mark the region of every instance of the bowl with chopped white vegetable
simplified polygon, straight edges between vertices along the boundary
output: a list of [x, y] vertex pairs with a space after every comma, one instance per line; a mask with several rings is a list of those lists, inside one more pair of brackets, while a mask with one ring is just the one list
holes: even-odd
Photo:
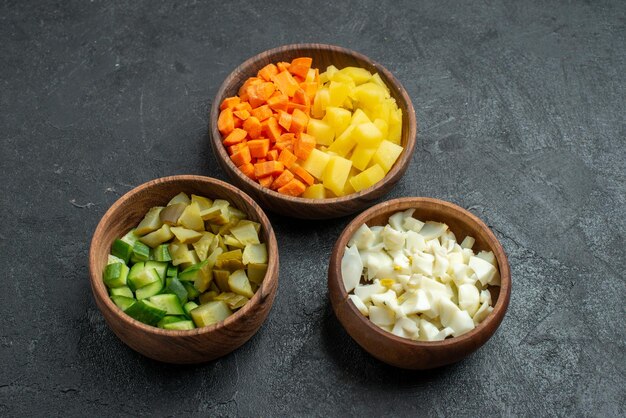
[[491, 230], [477, 217], [461, 207], [438, 199], [414, 197], [407, 197], [384, 202], [369, 209], [354, 219], [344, 230], [336, 243], [331, 256], [328, 278], [329, 294], [335, 314], [350, 336], [369, 353], [385, 363], [405, 369], [430, 369], [457, 362], [483, 345], [494, 333], [502, 321], [510, 299], [511, 281], [509, 264], [504, 250]]

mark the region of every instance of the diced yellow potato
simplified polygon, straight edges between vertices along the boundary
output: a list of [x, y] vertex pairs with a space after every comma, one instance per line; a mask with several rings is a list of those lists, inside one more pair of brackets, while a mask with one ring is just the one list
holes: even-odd
[[385, 172], [381, 166], [376, 164], [371, 167], [350, 179], [350, 183], [353, 187], [356, 192], [360, 191], [370, 187], [378, 182], [384, 178]]
[[346, 181], [350, 172], [352, 165], [351, 161], [342, 157], [336, 156], [330, 157], [330, 160], [324, 173], [323, 180], [324, 187], [330, 190], [338, 196], [342, 194], [344, 187]]
[[388, 125], [389, 123], [389, 129], [388, 138], [392, 143], [400, 144], [401, 139], [402, 127], [402, 110], [398, 108], [390, 114], [389, 120]]
[[222, 301], [210, 301], [190, 311], [190, 315], [197, 327], [201, 327], [208, 326], [221, 321], [225, 319], [232, 314], [232, 312], [226, 303]]
[[316, 93], [311, 110], [311, 115], [315, 118], [319, 119], [324, 117], [326, 109], [330, 103], [330, 91], [326, 88], [320, 88]]
[[352, 100], [349, 96], [344, 102], [342, 105], [342, 107], [346, 109], [351, 111], [354, 109], [354, 105]]
[[[355, 190], [351, 184], [350, 181], [346, 181], [344, 185], [344, 188], [342, 192], [342, 196], [348, 195], [356, 192], [355, 191]], [[353, 169], [348, 177], [349, 180], [352, 176], [352, 171], [355, 169]]]
[[356, 126], [352, 135], [355, 140], [357, 144], [362, 145], [368, 147], [378, 147], [384, 138], [381, 132], [375, 124], [371, 122], [363, 123]]
[[333, 77], [335, 73], [339, 71], [334, 65], [329, 65], [331, 66], [328, 66], [325, 73], [326, 79], [324, 82], [332, 80]]
[[337, 137], [333, 143], [329, 146], [328, 151], [329, 153], [333, 153], [340, 156], [345, 156], [353, 149], [356, 144], [353, 134], [355, 126], [351, 124], [342, 134]]
[[319, 183], [309, 186], [301, 196], [305, 198], [316, 199], [323, 199], [326, 197], [325, 193], [325, 189], [323, 185], [324, 184]]
[[352, 115], [349, 110], [334, 106], [330, 106], [326, 108], [326, 113], [324, 117], [323, 121], [332, 127], [335, 133], [335, 137], [341, 135], [348, 126], [350, 122]]
[[386, 174], [389, 171], [403, 150], [404, 148], [387, 140], [382, 141], [382, 142], [373, 156], [372, 159], [373, 164], [379, 164]]
[[364, 113], [364, 111], [360, 109], [356, 109], [353, 114], [350, 123], [352, 125], [358, 125], [362, 123], [372, 122], [371, 121], [368, 116]]
[[333, 142], [335, 134], [333, 127], [321, 120], [310, 118], [307, 127], [307, 134], [311, 135], [315, 137], [316, 143], [320, 145], [324, 145], [328, 146]]
[[354, 80], [349, 76], [345, 74], [340, 70], [334, 74], [330, 80], [333, 81], [343, 83], [349, 85], [350, 88], [354, 88], [355, 84]]
[[254, 294], [251, 287], [250, 282], [244, 270], [242, 269], [236, 271], [229, 276], [228, 283], [231, 291], [237, 294], [244, 296], [248, 298], [253, 298]]
[[359, 143], [355, 148], [350, 158], [352, 162], [354, 167], [361, 171], [366, 169], [370, 162], [373, 156], [377, 149], [376, 147], [368, 147]]
[[201, 216], [201, 212], [197, 203], [192, 203], [188, 205], [180, 216], [178, 220], [178, 225], [185, 227], [183, 228], [191, 229], [197, 231], [204, 231], [204, 222]]
[[169, 225], [165, 224], [160, 228], [138, 239], [142, 242], [152, 248], [154, 248], [163, 243], [173, 238], [174, 236], [170, 229]]
[[388, 134], [388, 125], [386, 121], [382, 119], [378, 118], [374, 120], [374, 124], [375, 124], [382, 134], [383, 138], [387, 138]]
[[360, 106], [365, 107], [369, 109], [374, 109], [378, 107], [384, 100], [388, 96], [388, 92], [382, 87], [374, 83], [369, 82], [356, 87], [353, 92], [353, 96], [358, 102]]
[[202, 233], [194, 230], [189, 229], [182, 227], [171, 227], [170, 229], [178, 241], [184, 244], [196, 242], [202, 238]]
[[319, 180], [321, 180], [326, 167], [331, 157], [324, 152], [316, 149], [313, 149], [306, 161], [302, 162], [301, 167], [303, 168], [313, 176]]
[[364, 68], [356, 67], [346, 67], [342, 69], [337, 73], [345, 74], [353, 80], [356, 85], [359, 85], [369, 81], [372, 76], [370, 72]]
[[330, 102], [331, 106], [341, 106], [348, 97], [351, 91], [350, 86], [346, 83], [339, 82], [335, 81], [331, 81], [329, 85], [330, 98]]
[[314, 82], [315, 80], [315, 69], [311, 68], [310, 68], [307, 73], [307, 75], [305, 79], [305, 82]]
[[388, 88], [378, 73], [375, 73], [371, 78], [369, 81], [374, 83], [388, 90]]

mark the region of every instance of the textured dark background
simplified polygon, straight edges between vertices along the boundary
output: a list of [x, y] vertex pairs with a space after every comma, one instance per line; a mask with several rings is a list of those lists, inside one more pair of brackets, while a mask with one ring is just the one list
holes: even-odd
[[[156, 415], [428, 415], [623, 416], [626, 412], [626, 300], [624, 243], [626, 230], [626, 91], [626, 5], [625, 1], [369, 2], [204, 2], [2, 1], [0, 8], [0, 208], [4, 217], [0, 225], [1, 280], [0, 284], [0, 415], [23, 416]], [[100, 217], [114, 201], [131, 188], [156, 177], [190, 172], [225, 179], [208, 147], [207, 114], [217, 88], [230, 71], [247, 58], [269, 48], [296, 42], [325, 42], [355, 49], [382, 63], [397, 76], [412, 97], [421, 129], [410, 170], [388, 197], [413, 195], [438, 197], [468, 208], [491, 226], [508, 253], [514, 282], [510, 308], [500, 329], [482, 349], [456, 365], [421, 373], [393, 369], [371, 358], [348, 337], [330, 310], [326, 287], [327, 260], [334, 241], [350, 217], [326, 222], [304, 222], [272, 216], [280, 247], [281, 267], [279, 292], [268, 320], [247, 345], [220, 360], [194, 367], [173, 366], [150, 361], [127, 348], [109, 330], [94, 303], [88, 283], [87, 258], [91, 236]]]

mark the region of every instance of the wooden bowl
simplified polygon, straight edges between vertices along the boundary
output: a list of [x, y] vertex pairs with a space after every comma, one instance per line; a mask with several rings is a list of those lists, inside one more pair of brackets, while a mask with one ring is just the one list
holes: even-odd
[[[92, 239], [89, 257], [90, 281], [95, 300], [108, 325], [121, 340], [133, 349], [146, 356], [163, 362], [185, 364], [209, 361], [233, 351], [252, 337], [267, 317], [274, 299], [278, 283], [279, 262], [277, 243], [271, 224], [261, 208], [248, 196], [229, 184], [212, 178], [190, 175], [179, 175], [154, 180], [141, 185], [127, 193], [112, 205], [98, 224]], [[262, 223], [262, 240], [267, 244], [269, 257], [267, 274], [253, 297], [245, 306], [222, 322], [206, 327], [183, 331], [166, 330], [144, 324], [128, 316], [112, 302], [102, 279], [102, 274], [113, 241], [138, 224], [151, 207], [163, 205], [180, 192], [192, 193], [214, 199], [219, 198], [228, 200], [234, 206], [244, 211], [251, 220]]]
[[[326, 219], [339, 217], [359, 211], [370, 205], [375, 200], [387, 193], [397, 183], [408, 167], [415, 146], [417, 126], [414, 109], [408, 94], [397, 79], [383, 66], [363, 55], [351, 50], [335, 46], [320, 44], [293, 44], [272, 49], [250, 58], [234, 70], [225, 80], [218, 91], [211, 108], [209, 129], [212, 149], [220, 165], [238, 187], [250, 195], [262, 206], [274, 212], [288, 216], [306, 219]], [[385, 178], [370, 188], [343, 197], [322, 199], [310, 199], [286, 196], [261, 186], [243, 174], [232, 162], [222, 142], [222, 137], [217, 127], [220, 105], [224, 98], [236, 95], [240, 87], [246, 79], [257, 74], [258, 70], [268, 64], [283, 61], [290, 61], [294, 58], [305, 56], [313, 58], [313, 66], [323, 71], [331, 64], [340, 69], [347, 66], [357, 66], [379, 74], [389, 88], [403, 114], [403, 125], [401, 141], [404, 150]]]
[[[394, 366], [407, 369], [428, 369], [438, 367], [458, 361], [479, 348], [493, 335], [503, 318], [509, 303], [511, 284], [510, 270], [507, 258], [502, 247], [492, 232], [481, 220], [459, 206], [443, 201], [429, 198], [407, 197], [384, 202], [373, 207], [356, 217], [344, 230], [335, 245], [331, 256], [328, 278], [329, 294], [335, 314], [350, 336], [364, 349], [379, 360]], [[484, 250], [493, 252], [497, 260], [501, 277], [501, 286], [490, 288], [495, 303], [493, 312], [473, 330], [463, 335], [436, 342], [424, 342], [414, 341], [396, 336], [380, 328], [359, 312], [355, 306], [348, 298], [341, 275], [341, 262], [347, 243], [358, 227], [365, 222], [368, 226], [386, 225], [390, 215], [410, 208], [415, 208], [414, 217], [423, 221], [436, 221], [446, 223], [459, 241], [468, 235], [475, 237], [474, 251]]]

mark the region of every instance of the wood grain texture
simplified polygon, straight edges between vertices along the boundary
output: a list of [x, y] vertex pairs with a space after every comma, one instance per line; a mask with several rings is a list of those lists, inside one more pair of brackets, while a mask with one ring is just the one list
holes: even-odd
[[[335, 314], [350, 336], [369, 353], [380, 360], [394, 366], [409, 369], [428, 369], [438, 367], [458, 361], [480, 347], [493, 335], [503, 318], [509, 303], [511, 288], [511, 280], [509, 264], [504, 250], [491, 230], [478, 218], [462, 208], [448, 202], [429, 198], [407, 197], [384, 202], [369, 209], [353, 220], [342, 232], [333, 249], [329, 266], [328, 279], [329, 294]], [[364, 223], [370, 226], [387, 224], [390, 215], [411, 208], [415, 208], [414, 217], [423, 221], [436, 221], [446, 223], [459, 241], [469, 235], [475, 238], [474, 251], [492, 250], [496, 258], [501, 276], [501, 287], [490, 287], [494, 302], [494, 310], [486, 319], [473, 330], [461, 336], [435, 342], [418, 342], [396, 336], [381, 329], [360, 313], [352, 302], [350, 302], [341, 277], [341, 261], [347, 243], [358, 227]]]
[[[164, 362], [185, 364], [209, 361], [229, 353], [243, 344], [255, 333], [267, 317], [273, 302], [278, 284], [279, 263], [277, 242], [270, 222], [260, 207], [248, 196], [229, 184], [212, 178], [189, 175], [180, 175], [154, 180], [139, 186], [127, 193], [111, 206], [99, 223], [92, 238], [89, 260], [91, 286], [97, 305], [109, 326], [122, 341], [135, 350], [148, 357]], [[260, 288], [245, 306], [221, 323], [188, 331], [172, 331], [146, 325], [128, 316], [111, 301], [102, 279], [102, 274], [112, 242], [139, 223], [149, 208], [159, 205], [164, 205], [179, 192], [192, 193], [214, 199], [219, 198], [228, 200], [234, 206], [244, 211], [249, 219], [262, 224], [262, 240], [268, 245], [268, 270]]]
[[[209, 122], [210, 144], [220, 165], [236, 185], [249, 194], [262, 206], [277, 213], [297, 218], [312, 219], [326, 219], [338, 217], [353, 213], [363, 209], [388, 192], [400, 179], [409, 165], [416, 141], [417, 124], [413, 105], [407, 93], [399, 81], [386, 69], [380, 64], [357, 52], [336, 46], [321, 44], [293, 44], [272, 49], [257, 55], [244, 62], [229, 75], [220, 87], [212, 104]], [[357, 66], [379, 74], [390, 89], [391, 94], [404, 114], [401, 141], [404, 150], [393, 167], [383, 180], [372, 187], [344, 197], [323, 199], [309, 199], [285, 196], [269, 189], [261, 187], [258, 183], [248, 178], [232, 163], [223, 144], [221, 135], [217, 128], [217, 121], [219, 114], [219, 106], [224, 98], [236, 95], [239, 88], [246, 79], [256, 74], [258, 70], [270, 63], [289, 61], [300, 56], [307, 56], [313, 58], [313, 65], [322, 71], [331, 64], [340, 69], [347, 66]]]

